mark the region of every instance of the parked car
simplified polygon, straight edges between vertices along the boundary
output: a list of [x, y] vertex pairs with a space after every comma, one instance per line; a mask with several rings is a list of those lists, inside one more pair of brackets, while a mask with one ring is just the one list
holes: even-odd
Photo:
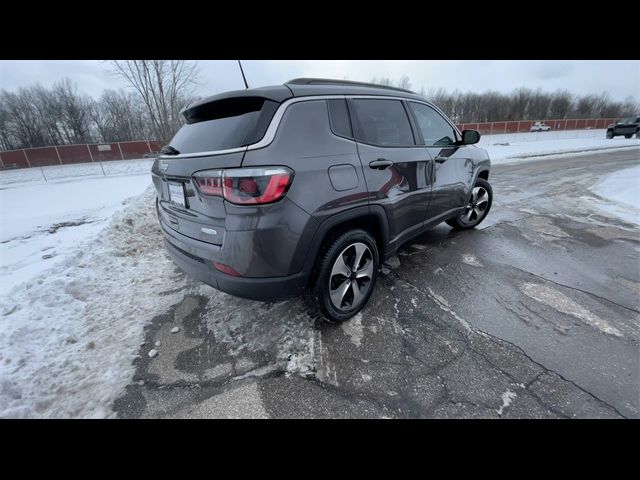
[[551, 130], [551, 127], [543, 122], [536, 121], [532, 126], [531, 125], [530, 132], [534, 132], [549, 131]]
[[460, 131], [438, 108], [411, 91], [377, 85], [334, 80], [294, 79], [284, 85], [227, 92], [190, 104], [183, 112], [186, 122], [154, 163], [151, 174], [157, 192], [156, 207], [166, 246], [175, 263], [189, 275], [231, 295], [268, 301], [302, 293], [312, 311], [334, 321], [345, 321], [364, 307], [374, 289], [381, 264], [405, 242], [443, 221], [456, 229], [471, 229], [482, 222], [492, 206], [492, 189], [489, 183], [490, 161], [486, 151], [476, 146], [481, 134], [473, 130]]
[[606, 138], [610, 139], [616, 136], [625, 136], [625, 138], [631, 138], [635, 134], [637, 138], [640, 138], [640, 115], [635, 117], [631, 117], [620, 120], [613, 124], [607, 126]]

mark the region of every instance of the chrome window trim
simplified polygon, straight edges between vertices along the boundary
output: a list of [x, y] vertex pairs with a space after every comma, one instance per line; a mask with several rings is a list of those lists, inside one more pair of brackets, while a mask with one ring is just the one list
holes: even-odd
[[460, 132], [444, 113], [434, 105], [426, 101], [391, 95], [362, 95], [352, 94], [350, 95], [324, 95], [296, 97], [291, 98], [282, 103], [276, 111], [263, 137], [259, 142], [246, 146], [230, 149], [213, 151], [195, 152], [185, 154], [171, 155], [160, 155], [158, 159], [171, 159], [201, 157], [242, 152], [264, 148], [272, 143], [285, 113], [289, 106], [299, 102], [336, 99], [384, 99], [406, 101], [410, 101], [424, 104], [436, 110], [454, 129], [461, 136]]

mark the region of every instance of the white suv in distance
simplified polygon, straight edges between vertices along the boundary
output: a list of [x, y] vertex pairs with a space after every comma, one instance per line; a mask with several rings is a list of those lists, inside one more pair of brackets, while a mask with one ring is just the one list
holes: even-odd
[[542, 122], [538, 122], [540, 121], [534, 123], [530, 129], [530, 132], [551, 131], [551, 127]]

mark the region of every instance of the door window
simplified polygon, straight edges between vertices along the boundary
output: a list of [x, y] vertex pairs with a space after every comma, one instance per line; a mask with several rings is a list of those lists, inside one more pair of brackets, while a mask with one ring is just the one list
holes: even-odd
[[453, 128], [438, 112], [424, 104], [411, 102], [409, 103], [414, 114], [420, 131], [426, 146], [444, 146], [456, 144], [456, 135]]
[[353, 104], [360, 128], [359, 140], [373, 145], [398, 147], [399, 146], [414, 146], [415, 142], [407, 114], [401, 101], [395, 100], [361, 99], [354, 99]]

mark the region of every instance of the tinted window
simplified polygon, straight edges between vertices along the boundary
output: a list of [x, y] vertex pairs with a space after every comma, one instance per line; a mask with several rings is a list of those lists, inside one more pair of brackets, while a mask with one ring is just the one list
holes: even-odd
[[187, 123], [179, 130], [169, 144], [181, 154], [230, 149], [245, 146], [258, 141], [262, 138], [279, 104], [262, 98], [252, 97], [242, 97], [216, 101], [189, 109], [185, 113]]
[[339, 135], [351, 138], [353, 136], [346, 103], [346, 100], [342, 99], [333, 99], [327, 101], [329, 109], [329, 114], [332, 131], [338, 135]]
[[409, 121], [405, 110], [401, 102], [396, 100], [355, 99], [353, 103], [360, 128], [360, 139], [367, 143], [384, 146], [403, 146], [414, 145], [414, 140]]
[[456, 137], [454, 129], [451, 126], [442, 116], [433, 109], [425, 105], [411, 102], [410, 105], [415, 115], [419, 129], [424, 139], [425, 146], [442, 146], [451, 145], [456, 142]]

